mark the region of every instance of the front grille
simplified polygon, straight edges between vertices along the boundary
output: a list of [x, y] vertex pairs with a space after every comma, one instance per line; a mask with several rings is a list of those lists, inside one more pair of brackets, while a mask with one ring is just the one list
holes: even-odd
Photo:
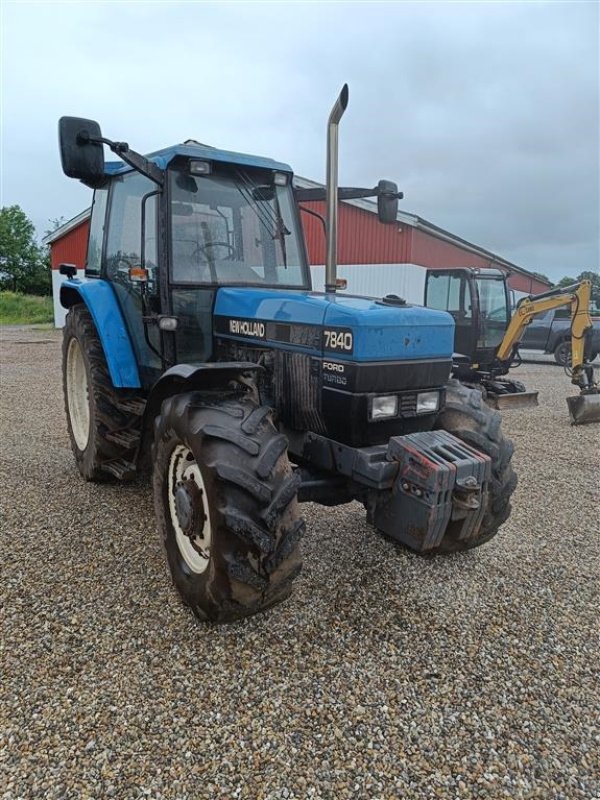
[[408, 393], [399, 394], [399, 417], [414, 417], [417, 413], [417, 393], [412, 392]]

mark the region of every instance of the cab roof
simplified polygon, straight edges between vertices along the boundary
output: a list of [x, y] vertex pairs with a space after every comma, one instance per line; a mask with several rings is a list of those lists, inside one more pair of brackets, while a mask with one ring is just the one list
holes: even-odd
[[[269, 158], [219, 149], [203, 144], [191, 143], [179, 144], [153, 152], [145, 156], [150, 161], [162, 169], [166, 169], [171, 162], [178, 157], [192, 158], [202, 160], [236, 164], [242, 166], [259, 168], [281, 172], [292, 173], [292, 168], [288, 165]], [[120, 160], [105, 163], [105, 174], [113, 175], [131, 171], [131, 167]]]
[[473, 268], [474, 274], [479, 276], [483, 278], [492, 278], [504, 280], [505, 276], [505, 272], [504, 271], [494, 267], [486, 268], [483, 267]]

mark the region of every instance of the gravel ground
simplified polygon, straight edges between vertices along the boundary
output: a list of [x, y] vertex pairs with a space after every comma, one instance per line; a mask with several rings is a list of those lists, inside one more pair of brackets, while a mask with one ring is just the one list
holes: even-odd
[[331, 510], [306, 505], [309, 528], [304, 547], [305, 567], [291, 600], [261, 617], [220, 628], [200, 625], [179, 602], [166, 575], [147, 485], [86, 485], [76, 473], [65, 430], [60, 385], [60, 337], [55, 331], [12, 330], [3, 333], [1, 475], [3, 500], [0, 714], [0, 793], [3, 798], [213, 798], [217, 800], [295, 798], [592, 798], [600, 794], [600, 695], [598, 691], [599, 485], [600, 426], [570, 428], [564, 398], [571, 388], [561, 369], [548, 365], [526, 365], [519, 370], [525, 383], [540, 390], [539, 410], [504, 412], [505, 426], [517, 446], [515, 463], [520, 478], [513, 515], [495, 540], [471, 554], [424, 560], [386, 541], [366, 525], [358, 505]]

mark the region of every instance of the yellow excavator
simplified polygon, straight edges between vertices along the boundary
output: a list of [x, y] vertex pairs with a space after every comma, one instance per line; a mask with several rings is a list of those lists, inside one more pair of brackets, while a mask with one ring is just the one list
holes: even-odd
[[497, 269], [428, 269], [424, 305], [448, 311], [455, 319], [455, 354], [453, 362], [453, 375], [462, 382], [479, 386], [489, 404], [500, 409], [537, 405], [537, 391], [527, 391], [522, 383], [505, 377], [511, 368], [520, 364], [519, 347], [523, 333], [534, 317], [548, 310], [570, 305], [572, 364], [567, 368], [572, 382], [580, 391], [578, 395], [566, 398], [572, 424], [600, 423], [600, 389], [594, 380], [593, 366], [586, 360], [588, 335], [594, 325], [590, 316], [591, 282], [586, 280], [520, 300], [511, 316], [510, 298], [505, 273]]

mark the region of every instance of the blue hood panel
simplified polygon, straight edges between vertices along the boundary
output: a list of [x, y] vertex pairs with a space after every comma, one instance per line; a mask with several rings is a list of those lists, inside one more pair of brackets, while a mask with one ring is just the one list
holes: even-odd
[[[289, 349], [356, 361], [416, 360], [452, 357], [454, 340], [454, 320], [448, 313], [417, 306], [397, 306], [385, 305], [374, 299], [300, 291], [232, 287], [218, 289], [215, 307], [215, 318], [224, 318], [230, 321], [228, 326], [218, 324], [218, 335], [238, 340], [251, 340]], [[314, 337], [298, 337], [294, 343], [285, 343], [281, 337], [271, 334], [277, 327], [267, 323], [279, 323], [284, 326], [318, 326], [323, 332], [316, 345]], [[326, 346], [330, 339], [327, 331], [352, 333], [352, 350], [344, 350], [342, 346], [333, 348]], [[265, 323], [264, 327], [245, 324], [253, 321]], [[346, 343], [350, 340], [341, 338], [340, 342]]]

